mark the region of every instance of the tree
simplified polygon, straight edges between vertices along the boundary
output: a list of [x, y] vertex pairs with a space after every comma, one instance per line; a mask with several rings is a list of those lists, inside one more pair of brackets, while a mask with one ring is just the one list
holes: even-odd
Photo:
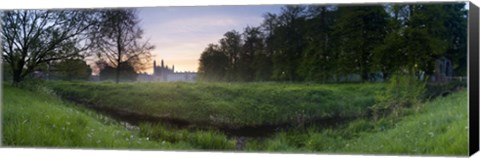
[[105, 66], [101, 67], [100, 74], [100, 80], [109, 80], [116, 81], [117, 77], [116, 76], [117, 70], [119, 70], [119, 77], [120, 75], [119, 81], [136, 81], [136, 79], [138, 75], [133, 66], [129, 65], [129, 63], [127, 62], [123, 62], [117, 67], [113, 67], [109, 65], [106, 63], [100, 64]]
[[242, 51], [242, 41], [240, 33], [235, 30], [231, 30], [233, 31], [229, 31], [224, 34], [224, 38], [220, 39], [219, 43], [221, 52], [222, 52], [227, 56], [228, 60], [228, 67], [225, 75], [227, 80], [232, 81], [239, 80], [239, 75], [238, 70], [240, 65], [239, 64], [240, 55]]
[[384, 41], [384, 45], [378, 48], [377, 53], [378, 60], [386, 60], [382, 64], [386, 72], [391, 73], [398, 71], [407, 71], [413, 75], [420, 75], [420, 72], [425, 72], [427, 76], [432, 74], [434, 70], [435, 60], [444, 55], [450, 43], [446, 37], [448, 31], [444, 25], [447, 15], [443, 9], [443, 5], [425, 4], [414, 4], [410, 5], [397, 5], [392, 7], [393, 22], [392, 26], [394, 31], [390, 31]]
[[304, 37], [306, 44], [301, 61], [299, 68], [299, 72], [306, 80], [311, 81], [326, 81], [335, 74], [335, 68], [339, 66], [335, 64], [336, 55], [335, 51], [336, 41], [336, 36], [333, 35], [334, 30], [334, 26], [336, 19], [336, 8], [332, 6], [309, 6], [307, 12], [307, 16], [309, 17], [306, 22], [306, 31]]
[[244, 51], [249, 53], [252, 57], [252, 61], [250, 62], [250, 66], [248, 72], [250, 72], [251, 78], [250, 80], [263, 81], [269, 80], [271, 76], [272, 70], [271, 53], [268, 52], [265, 47], [265, 35], [261, 31], [261, 27], [246, 27], [244, 34]]
[[97, 12], [94, 10], [14, 10], [10, 11], [4, 11], [2, 16], [1, 45], [3, 61], [9, 64], [12, 71], [13, 79], [13, 84], [16, 85], [23, 80], [26, 76], [30, 74], [40, 65], [59, 60], [86, 55], [85, 52], [89, 47], [91, 43], [87, 40], [89, 29], [97, 23]]
[[227, 55], [223, 52], [220, 49], [218, 45], [213, 44], [209, 44], [207, 48], [202, 52], [200, 59], [200, 65], [198, 71], [200, 80], [209, 81], [221, 81], [225, 80], [225, 78], [227, 71], [230, 66], [229, 63], [229, 59]]
[[263, 15], [264, 20], [261, 25], [261, 31], [262, 31], [264, 35], [264, 39], [263, 41], [264, 45], [264, 49], [263, 54], [259, 54], [256, 58], [256, 64], [258, 65], [256, 75], [256, 80], [264, 81], [267, 80], [271, 80], [273, 73], [273, 63], [272, 58], [275, 48], [274, 37], [274, 30], [279, 26], [278, 22], [278, 18], [276, 14], [268, 13], [267, 13]]
[[107, 62], [109, 66], [115, 68], [115, 80], [118, 84], [120, 80], [121, 69], [120, 64], [126, 64], [133, 67], [135, 71], [143, 71], [151, 60], [151, 55], [150, 51], [154, 49], [154, 46], [150, 45], [148, 41], [144, 42], [142, 40], [143, 31], [140, 27], [138, 18], [135, 10], [131, 9], [108, 9], [102, 11], [100, 17], [101, 21], [97, 28], [95, 33], [92, 38], [93, 42], [98, 49], [97, 57]]
[[92, 72], [92, 71], [85, 61], [81, 58], [72, 58], [70, 59], [66, 59], [54, 64], [52, 64], [55, 69], [55, 73], [60, 79], [67, 80], [88, 80]]
[[343, 71], [347, 73], [357, 73], [361, 75], [361, 79], [365, 81], [369, 79], [369, 74], [373, 65], [373, 53], [375, 48], [382, 44], [386, 34], [387, 22], [388, 15], [383, 6], [342, 6], [338, 8], [339, 15], [335, 31], [339, 37], [341, 50], [340, 51], [341, 58], [340, 65], [344, 68]]
[[465, 8], [465, 3], [461, 2], [459, 3], [447, 4], [442, 7], [446, 13], [445, 25], [446, 29], [446, 39], [448, 39], [448, 45], [445, 56], [449, 59], [451, 59], [453, 64], [453, 70], [455, 75], [467, 76], [467, 16], [468, 12]]
[[265, 65], [265, 61], [266, 56], [264, 52], [263, 36], [261, 32], [259, 27], [246, 27], [243, 34], [244, 39], [242, 53], [240, 54], [239, 69], [239, 75], [242, 81], [253, 81], [257, 75], [259, 79], [260, 78], [265, 78], [263, 73], [268, 73]]
[[303, 26], [306, 18], [304, 12], [306, 7], [302, 6], [287, 6], [282, 8], [282, 12], [278, 18], [278, 28], [277, 26], [273, 33], [274, 52], [272, 56], [273, 66], [273, 72], [272, 77], [277, 80], [282, 80], [295, 81], [302, 80], [298, 74], [297, 68], [300, 62], [300, 58], [302, 54], [305, 43], [303, 39], [304, 32]]

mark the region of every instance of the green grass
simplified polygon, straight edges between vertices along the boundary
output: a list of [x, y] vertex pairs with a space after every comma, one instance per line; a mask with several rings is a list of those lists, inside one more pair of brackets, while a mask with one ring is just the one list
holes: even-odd
[[291, 119], [300, 116], [307, 118], [316, 117], [324, 118], [331, 117], [357, 117], [352, 121], [332, 127], [313, 126], [305, 129], [295, 128], [275, 133], [270, 137], [258, 138], [247, 138], [244, 150], [251, 152], [308, 152], [370, 154], [460, 155], [464, 156], [468, 154], [468, 136], [467, 95], [466, 91], [457, 92], [445, 97], [440, 97], [420, 105], [419, 111], [412, 109], [403, 109], [401, 115], [391, 115], [374, 121], [364, 116], [366, 109], [374, 103], [374, 95], [385, 88], [383, 84], [334, 84], [322, 85], [265, 83], [243, 84], [211, 83], [158, 83], [124, 84], [102, 83], [59, 82], [47, 84], [49, 88], [39, 88], [43, 92], [30, 91], [4, 86], [3, 113], [3, 144], [10, 146], [86, 147], [115, 148], [161, 149], [220, 150], [235, 150], [237, 141], [235, 137], [228, 137], [222, 132], [215, 130], [178, 129], [167, 125], [146, 123], [141, 123], [138, 128], [129, 130], [110, 119], [58, 99], [54, 94], [79, 98], [99, 106], [112, 107], [155, 115], [167, 115], [174, 118], [190, 119], [201, 123], [206, 121], [215, 124], [253, 125], [278, 123], [283, 121], [296, 122]]
[[183, 129], [175, 129], [169, 128], [165, 125], [157, 124], [144, 123], [139, 126], [141, 131], [141, 135], [149, 137], [153, 140], [161, 142], [181, 143], [185, 144], [185, 143], [190, 145], [196, 149], [221, 150], [234, 150], [236, 141], [230, 140], [222, 133], [217, 131], [211, 130], [203, 130], [191, 131]]
[[197, 124], [204, 124], [236, 127], [241, 126], [254, 126], [266, 124], [297, 123], [303, 120], [308, 120], [338, 117], [356, 117], [365, 115], [368, 107], [375, 103], [374, 94], [385, 86], [381, 84], [330, 84], [326, 85], [312, 84], [257, 83], [237, 83], [233, 84], [225, 83], [124, 83], [120, 84], [108, 83], [53, 82], [47, 84], [61, 96], [72, 98], [100, 106], [136, 112], [146, 115], [153, 115], [185, 120]]
[[190, 147], [175, 144], [161, 143], [150, 141], [145, 137], [140, 137], [138, 129], [128, 130], [124, 127], [110, 119], [101, 115], [96, 114], [87, 110], [76, 107], [72, 104], [66, 103], [51, 95], [47, 91], [41, 92], [33, 92], [19, 89], [5, 85], [3, 86], [2, 121], [2, 131], [3, 137], [2, 144], [6, 146], [47, 147], [74, 148], [78, 147], [85, 148], [109, 148], [124, 149], [128, 148], [145, 149], [192, 149]]
[[391, 130], [372, 133], [363, 134], [357, 139], [350, 143], [348, 147], [345, 147], [344, 151], [362, 153], [368, 152], [369, 153], [408, 154], [450, 155], [468, 155], [468, 128], [467, 93], [463, 91], [444, 98], [439, 98], [431, 102], [426, 103], [424, 111], [405, 117], [399, 122], [395, 124]]
[[357, 119], [342, 127], [338, 127], [326, 129], [317, 129], [313, 128], [309, 129], [305, 132], [287, 131], [278, 133], [272, 138], [260, 141], [258, 140], [250, 140], [246, 148], [249, 151], [263, 151], [261, 150], [280, 152], [288, 151], [305, 152], [346, 153], [363, 154], [380, 154], [435, 155], [457, 155], [466, 156], [468, 153], [468, 139], [467, 92], [461, 91], [444, 98], [438, 98], [430, 102], [425, 103], [419, 113], [410, 113], [402, 118], [388, 117], [377, 121], [373, 121], [362, 119]]

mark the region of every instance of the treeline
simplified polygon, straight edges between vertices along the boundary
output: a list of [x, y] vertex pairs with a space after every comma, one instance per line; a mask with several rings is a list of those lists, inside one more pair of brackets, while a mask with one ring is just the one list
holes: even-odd
[[435, 59], [444, 58], [452, 60], [454, 75], [466, 76], [467, 12], [464, 2], [460, 3], [424, 4], [367, 5], [347, 6], [337, 5], [321, 6], [317, 5], [299, 6], [284, 6], [279, 14], [265, 13], [263, 23], [259, 26], [253, 27], [249, 26], [244, 29], [243, 33], [233, 30], [225, 33], [223, 38], [219, 40], [218, 44], [209, 44], [200, 56], [199, 79], [206, 81], [299, 81], [332, 82], [340, 81], [346, 77], [353, 75], [360, 76], [361, 81], [369, 81], [376, 75], [380, 74], [381, 78], [386, 79], [397, 71], [408, 71], [415, 75], [433, 75], [435, 67]]

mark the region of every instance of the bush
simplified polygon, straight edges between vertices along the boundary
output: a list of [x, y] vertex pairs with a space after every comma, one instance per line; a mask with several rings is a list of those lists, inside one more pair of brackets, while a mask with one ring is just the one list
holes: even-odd
[[376, 95], [376, 99], [377, 103], [370, 108], [372, 109], [374, 118], [382, 117], [388, 114], [392, 113], [397, 117], [402, 108], [413, 107], [417, 110], [419, 109], [419, 103], [421, 98], [425, 91], [426, 87], [426, 81], [421, 81], [414, 75], [410, 73], [394, 73], [390, 79], [385, 91], [382, 92]]

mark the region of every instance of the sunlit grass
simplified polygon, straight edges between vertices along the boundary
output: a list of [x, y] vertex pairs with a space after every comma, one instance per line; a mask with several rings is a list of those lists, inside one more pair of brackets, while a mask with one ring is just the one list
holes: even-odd
[[113, 148], [120, 149], [124, 148], [149, 149], [168, 149], [173, 148], [182, 150], [182, 146], [169, 144], [161, 144], [149, 141], [144, 137], [139, 137], [139, 130], [128, 130], [124, 127], [101, 115], [96, 114], [83, 109], [76, 108], [73, 104], [66, 103], [48, 94], [41, 92], [32, 92], [11, 87], [7, 85], [3, 85], [2, 114], [3, 118], [2, 123], [2, 144], [6, 146], [39, 147], [50, 147], [69, 148], [73, 147], [90, 148]]

